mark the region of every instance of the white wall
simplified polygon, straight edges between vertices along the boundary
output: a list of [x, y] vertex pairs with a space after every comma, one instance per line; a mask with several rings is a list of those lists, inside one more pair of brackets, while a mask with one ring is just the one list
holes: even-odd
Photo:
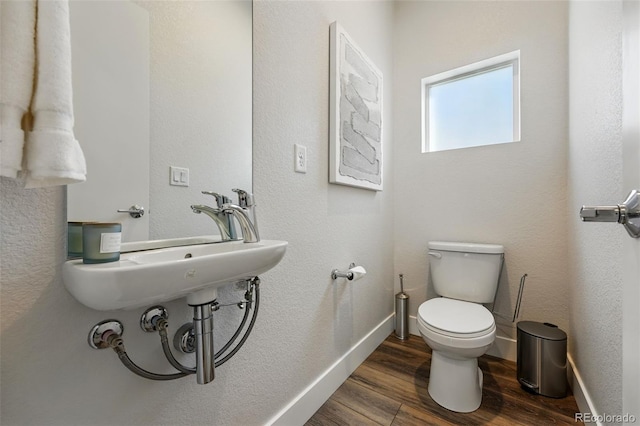
[[[567, 50], [567, 2], [502, 2], [458, 1], [452, 2], [397, 2], [396, 12], [394, 115], [396, 213], [395, 220], [395, 273], [405, 273], [405, 285], [411, 297], [410, 312], [414, 316], [420, 303], [435, 296], [428, 277], [427, 242], [433, 240], [481, 242], [504, 244], [506, 267], [499, 289], [497, 311], [512, 315], [520, 278], [524, 273], [528, 273], [520, 319], [552, 322], [566, 330], [568, 325], [568, 287], [566, 228]], [[421, 117], [420, 82], [421, 78], [512, 51], [521, 50], [521, 116], [522, 142], [421, 154]], [[500, 321], [499, 336], [513, 336], [514, 330], [509, 321]]]
[[600, 205], [621, 203], [627, 195], [622, 188], [622, 80], [621, 55], [622, 3], [618, 1], [602, 1], [592, 2], [572, 1], [570, 8], [570, 114], [568, 187], [569, 191], [570, 259], [571, 270], [569, 351], [582, 377], [595, 409], [600, 414], [622, 414], [622, 245], [628, 234], [619, 225], [603, 223], [581, 223], [577, 214], [582, 204]]
[[[255, 330], [245, 346], [233, 359], [217, 370], [215, 382], [205, 386], [196, 385], [193, 377], [162, 384], [139, 378], [122, 367], [112, 350], [93, 351], [86, 343], [88, 330], [99, 321], [114, 316], [125, 325], [125, 343], [132, 358], [147, 369], [168, 373], [157, 336], [139, 331], [139, 311], [96, 312], [80, 305], [64, 289], [59, 268], [65, 258], [65, 189], [24, 190], [5, 177], [0, 181], [1, 201], [1, 376], [2, 396], [0, 409], [3, 425], [147, 425], [205, 424], [226, 425], [254, 425], [266, 422], [359, 340], [392, 312], [393, 212], [391, 126], [385, 125], [385, 178], [390, 185], [381, 193], [328, 184], [328, 54], [329, 24], [337, 19], [383, 72], [386, 81], [392, 81], [392, 4], [387, 2], [257, 2], [255, 6], [254, 189], [258, 198], [261, 232], [265, 238], [278, 238], [290, 241], [288, 253], [280, 266], [262, 277], [262, 304]], [[363, 265], [370, 274], [353, 283], [332, 283], [328, 274], [335, 267], [345, 268], [351, 260]], [[293, 173], [293, 143], [307, 145], [309, 162], [307, 175]], [[173, 330], [191, 317], [183, 300], [167, 303]], [[384, 97], [391, 102], [391, 84], [386, 84]], [[390, 124], [392, 107], [387, 107], [384, 119]], [[221, 297], [233, 300], [229, 291]]]
[[[280, 301], [262, 324], [276, 336], [264, 349], [267, 354], [280, 346], [286, 354], [268, 374], [286, 394], [301, 392], [319, 372], [319, 366], [326, 368], [351, 346], [393, 311], [392, 280], [393, 253], [392, 248], [393, 190], [378, 192], [328, 184], [329, 156], [329, 78], [329, 24], [337, 19], [383, 73], [385, 81], [383, 99], [390, 100], [383, 114], [384, 175], [391, 188], [392, 145], [391, 105], [392, 95], [392, 2], [283, 2], [261, 1], [254, 4], [254, 190], [260, 197], [260, 233], [289, 241], [289, 251], [275, 275], [273, 286], [264, 286], [265, 298]], [[329, 275], [333, 268], [346, 268], [352, 260], [369, 271], [365, 278], [349, 283], [339, 281], [332, 285]], [[293, 143], [307, 146], [307, 174], [293, 173]]]

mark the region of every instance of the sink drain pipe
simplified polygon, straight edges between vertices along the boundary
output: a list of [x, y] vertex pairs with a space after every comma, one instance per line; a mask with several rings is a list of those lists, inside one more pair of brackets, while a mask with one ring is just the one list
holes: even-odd
[[208, 304], [193, 306], [194, 313], [193, 322], [194, 331], [196, 342], [196, 376], [198, 384], [206, 384], [214, 380], [215, 374], [213, 332], [213, 317], [212, 306], [209, 302]]

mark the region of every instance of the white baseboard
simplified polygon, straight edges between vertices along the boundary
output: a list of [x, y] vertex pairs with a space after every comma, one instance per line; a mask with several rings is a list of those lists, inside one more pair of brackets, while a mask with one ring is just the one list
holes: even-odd
[[409, 333], [417, 336], [421, 336], [417, 327], [417, 320], [415, 316], [409, 316]]
[[500, 336], [496, 336], [494, 343], [491, 347], [486, 354], [515, 362], [517, 361], [517, 340], [509, 338]]
[[302, 425], [312, 416], [351, 374], [391, 333], [394, 328], [394, 314], [391, 314], [356, 344], [343, 356], [332, 365], [270, 420], [266, 424], [270, 426], [281, 426]]
[[[598, 414], [596, 409], [577, 368], [570, 354], [567, 354], [567, 369], [568, 381], [573, 393], [580, 412], [584, 415], [589, 414], [592, 419], [598, 419]], [[600, 426], [603, 424], [600, 420], [596, 420], [596, 424]]]

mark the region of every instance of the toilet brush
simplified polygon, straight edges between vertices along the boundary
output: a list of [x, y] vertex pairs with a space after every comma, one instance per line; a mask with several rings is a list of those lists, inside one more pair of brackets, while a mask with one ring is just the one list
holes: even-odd
[[395, 332], [396, 337], [401, 340], [405, 340], [409, 337], [408, 322], [408, 306], [409, 296], [404, 291], [403, 278], [403, 274], [399, 274], [401, 291], [395, 295], [395, 319], [396, 323]]

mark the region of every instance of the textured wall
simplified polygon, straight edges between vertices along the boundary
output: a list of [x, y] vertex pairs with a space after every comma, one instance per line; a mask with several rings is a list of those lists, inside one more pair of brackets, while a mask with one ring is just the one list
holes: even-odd
[[[410, 313], [414, 316], [420, 303], [436, 295], [428, 279], [427, 241], [434, 240], [498, 243], [505, 245], [506, 267], [498, 294], [497, 311], [512, 314], [520, 277], [528, 272], [521, 313], [523, 319], [554, 322], [566, 330], [568, 323], [568, 283], [566, 231], [567, 45], [567, 4], [563, 2], [463, 2], [398, 2], [396, 10], [394, 120], [396, 200], [401, 201], [395, 211], [395, 273], [405, 273], [405, 285], [411, 296]], [[421, 154], [421, 116], [420, 83], [421, 78], [519, 49], [521, 53], [521, 116], [522, 142]], [[499, 335], [513, 335], [514, 329], [508, 321], [499, 330]]]
[[[570, 8], [570, 71], [569, 203], [571, 211], [577, 213], [581, 204], [617, 204], [626, 198], [627, 191], [622, 188], [622, 157], [621, 128], [622, 112], [621, 47], [622, 3], [618, 1], [588, 2], [574, 1]], [[575, 215], [570, 217], [571, 269], [569, 350], [580, 372], [596, 408], [600, 414], [622, 414], [622, 262], [620, 254], [627, 235], [622, 228], [612, 224], [582, 223]]]
[[[265, 423], [358, 341], [392, 312], [392, 237], [391, 126], [385, 128], [388, 189], [381, 193], [328, 184], [328, 54], [329, 24], [337, 18], [391, 82], [392, 3], [386, 2], [257, 2], [255, 6], [254, 67], [254, 189], [258, 198], [261, 232], [265, 238], [287, 239], [291, 244], [283, 263], [263, 277], [261, 314], [253, 333], [238, 355], [216, 371], [216, 381], [206, 386], [196, 385], [193, 377], [167, 383], [149, 382], [126, 371], [110, 350], [95, 351], [86, 344], [88, 330], [101, 319], [119, 318], [125, 325], [125, 344], [133, 359], [149, 370], [168, 372], [160, 352], [158, 337], [139, 331], [139, 311], [95, 312], [79, 304], [64, 289], [59, 270], [65, 256], [65, 198], [63, 189], [24, 190], [10, 180], [1, 179], [1, 376], [2, 396], [0, 409], [3, 425], [189, 425], [194, 424], [253, 425]], [[332, 283], [328, 275], [334, 267], [345, 267], [353, 260], [368, 269], [369, 275], [354, 283]], [[309, 162], [307, 175], [293, 173], [293, 143], [307, 145]], [[173, 330], [191, 317], [183, 300], [167, 303]], [[216, 341], [220, 343], [225, 321], [218, 319]], [[391, 122], [390, 102], [384, 113], [387, 125]], [[391, 101], [391, 84], [385, 85], [385, 99]], [[235, 295], [225, 291], [220, 299], [232, 300]]]

